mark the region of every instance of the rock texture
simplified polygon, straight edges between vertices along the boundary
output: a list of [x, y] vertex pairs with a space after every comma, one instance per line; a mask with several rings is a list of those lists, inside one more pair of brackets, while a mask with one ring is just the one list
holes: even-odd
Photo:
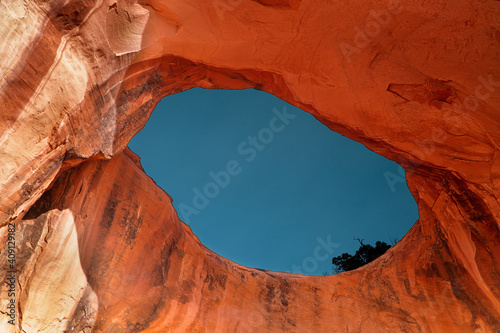
[[[499, 64], [500, 2], [494, 1], [437, 0], [433, 2], [409, 1], [222, 0], [206, 1], [182, 0], [16, 0], [0, 2], [0, 209], [1, 279], [8, 279], [9, 230], [15, 226], [16, 279], [15, 286], [16, 325], [8, 324], [9, 284], [1, 285], [1, 332], [496, 332], [500, 331], [500, 146], [500, 71]], [[209, 252], [178, 218], [169, 197], [145, 175], [136, 156], [126, 148], [128, 140], [142, 128], [161, 97], [194, 87], [232, 89], [253, 88], [267, 91], [309, 112], [330, 128], [401, 164], [406, 170], [408, 185], [418, 203], [420, 218], [406, 236], [382, 258], [356, 271], [323, 278], [265, 271], [243, 267]]]

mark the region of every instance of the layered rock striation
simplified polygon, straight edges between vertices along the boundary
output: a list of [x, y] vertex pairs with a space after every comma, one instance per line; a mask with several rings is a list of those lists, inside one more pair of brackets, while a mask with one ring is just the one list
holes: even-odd
[[[1, 285], [1, 332], [452, 332], [500, 332], [500, 229], [500, 87], [499, 48], [500, 4], [496, 1], [473, 2], [440, 0], [424, 4], [420, 2], [242, 0], [226, 1], [105, 0], [31, 1], [16, 0], [0, 2], [0, 108], [0, 274], [3, 281], [10, 282], [9, 254], [15, 253], [15, 282]], [[143, 127], [160, 98], [194, 87], [221, 89], [253, 88], [267, 91], [309, 112], [331, 129], [360, 142], [372, 150], [401, 164], [406, 170], [407, 182], [419, 206], [419, 220], [399, 243], [378, 260], [356, 271], [325, 277], [313, 277], [245, 268], [208, 251], [177, 216], [170, 199], [142, 170], [138, 159], [125, 145]], [[14, 325], [8, 324], [11, 298], [15, 307]]]

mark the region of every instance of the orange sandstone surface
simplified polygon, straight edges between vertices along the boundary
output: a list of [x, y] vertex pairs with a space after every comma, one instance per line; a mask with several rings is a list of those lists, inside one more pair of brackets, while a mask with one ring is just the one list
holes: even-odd
[[[500, 332], [500, 58], [500, 2], [453, 0], [420, 1], [246, 0], [12, 0], [0, 2], [0, 279], [0, 332], [454, 332]], [[143, 126], [160, 98], [194, 87], [225, 89], [253, 88], [267, 91], [315, 116], [328, 127], [403, 165], [408, 185], [419, 206], [419, 219], [405, 237], [381, 258], [358, 270], [333, 276], [306, 276], [247, 268], [220, 257], [204, 247], [185, 224], [180, 221], [168, 195], [145, 174], [137, 157], [125, 146]], [[15, 252], [14, 274], [8, 259]]]

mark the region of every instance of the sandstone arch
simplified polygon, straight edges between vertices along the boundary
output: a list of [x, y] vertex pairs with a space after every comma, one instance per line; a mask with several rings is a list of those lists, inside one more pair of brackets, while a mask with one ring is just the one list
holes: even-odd
[[[2, 263], [7, 259], [8, 223], [17, 226], [18, 308], [17, 328], [11, 328], [2, 316], [2, 328], [35, 331], [178, 332], [440, 332], [494, 332], [500, 330], [499, 243], [500, 141], [498, 44], [499, 2], [438, 1], [423, 5], [417, 2], [251, 1], [137, 1], [115, 0], [25, 1], [1, 2], [0, 44], [1, 88], [0, 213], [2, 224]], [[135, 155], [125, 148], [129, 139], [142, 128], [160, 97], [197, 86], [208, 88], [253, 88], [265, 90], [311, 113], [327, 126], [402, 164], [407, 170], [408, 184], [419, 205], [420, 219], [404, 239], [383, 258], [357, 271], [330, 277], [310, 277], [248, 269], [218, 257], [202, 246], [189, 229], [179, 221], [167, 195], [144, 174]], [[1, 298], [2, 312], [9, 300]]]

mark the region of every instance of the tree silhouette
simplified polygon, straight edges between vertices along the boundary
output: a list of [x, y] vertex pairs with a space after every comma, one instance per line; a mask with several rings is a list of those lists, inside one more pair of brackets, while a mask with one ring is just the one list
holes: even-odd
[[363, 240], [358, 238], [353, 238], [359, 241], [360, 247], [354, 255], [349, 254], [345, 253], [332, 259], [332, 263], [334, 266], [333, 270], [337, 273], [353, 270], [362, 266], [374, 260], [385, 253], [391, 246], [385, 242], [377, 241], [374, 248], [371, 244], [363, 244]]

